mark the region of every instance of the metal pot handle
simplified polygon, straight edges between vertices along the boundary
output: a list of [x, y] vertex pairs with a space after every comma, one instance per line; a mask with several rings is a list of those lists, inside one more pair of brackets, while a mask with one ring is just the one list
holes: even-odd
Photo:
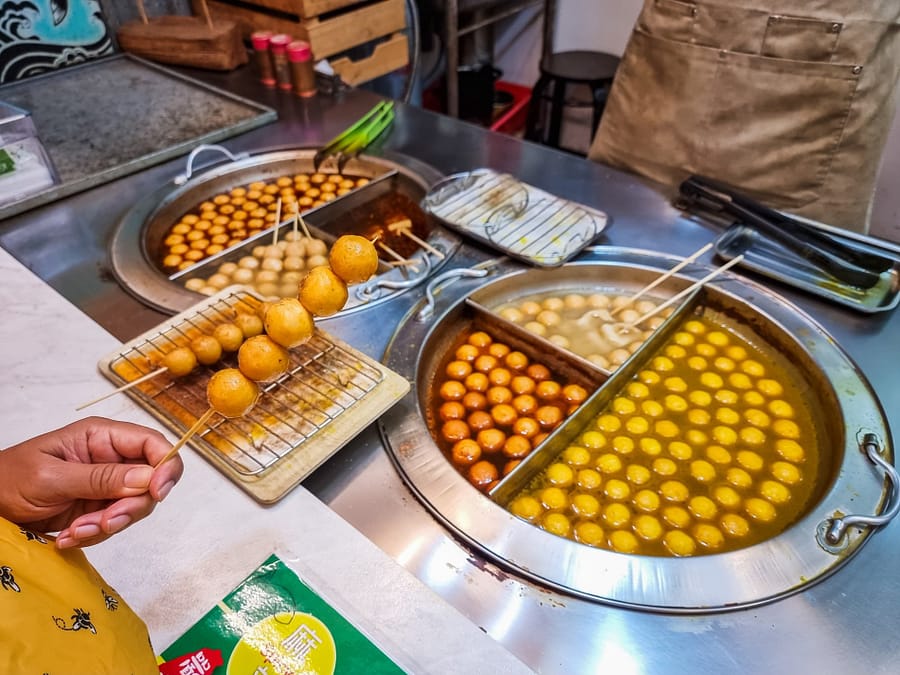
[[886, 524], [894, 518], [900, 511], [900, 475], [897, 471], [882, 455], [881, 442], [878, 436], [873, 433], [867, 432], [862, 434], [860, 449], [864, 451], [870, 461], [880, 467], [884, 472], [889, 484], [889, 493], [890, 497], [887, 508], [879, 515], [870, 516], [854, 514], [825, 520], [820, 523], [817, 529], [817, 540], [827, 551], [840, 547], [848, 528], [855, 525], [870, 527], [878, 527]]
[[469, 268], [458, 268], [449, 270], [431, 279], [426, 287], [426, 303], [416, 315], [416, 320], [424, 321], [430, 318], [433, 314], [436, 302], [435, 295], [439, 288], [450, 284], [462, 278], [481, 278], [487, 276], [492, 268], [500, 264], [506, 258], [495, 258], [483, 262]]
[[177, 185], [184, 185], [192, 176], [194, 169], [193, 164], [196, 157], [202, 152], [209, 150], [214, 150], [223, 153], [233, 162], [249, 157], [249, 152], [243, 152], [235, 155], [224, 147], [219, 145], [201, 144], [192, 150], [187, 159], [186, 168], [185, 173], [179, 175], [175, 177], [174, 182]]
[[430, 257], [426, 254], [421, 258], [425, 265], [425, 270], [416, 276], [406, 280], [400, 281], [385, 279], [377, 277], [358, 287], [355, 292], [357, 298], [362, 301], [369, 302], [382, 296], [380, 290], [386, 290], [390, 291], [410, 289], [420, 284], [427, 279], [431, 272], [432, 268], [432, 263]]

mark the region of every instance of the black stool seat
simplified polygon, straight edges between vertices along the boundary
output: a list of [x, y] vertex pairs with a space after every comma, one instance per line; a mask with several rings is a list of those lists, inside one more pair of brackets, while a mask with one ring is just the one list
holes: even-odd
[[586, 105], [593, 107], [592, 120], [592, 135], [598, 126], [615, 73], [621, 59], [611, 54], [591, 51], [576, 50], [556, 53], [542, 60], [540, 66], [540, 76], [533, 90], [526, 123], [525, 138], [547, 145], [558, 148], [564, 107], [583, 107], [585, 105], [566, 100], [567, 85], [587, 85], [591, 90], [591, 102]]

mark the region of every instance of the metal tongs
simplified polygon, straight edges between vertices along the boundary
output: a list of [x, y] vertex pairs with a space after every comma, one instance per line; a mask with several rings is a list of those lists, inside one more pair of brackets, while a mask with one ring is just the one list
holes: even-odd
[[725, 213], [736, 218], [742, 223], [786, 247], [796, 254], [843, 282], [861, 288], [871, 288], [879, 282], [882, 273], [892, 268], [896, 260], [864, 250], [815, 227], [770, 208], [731, 190], [726, 186], [706, 177], [692, 176], [680, 184], [680, 193], [686, 207], [697, 207], [702, 210]]
[[390, 126], [394, 118], [394, 101], [382, 101], [351, 126], [320, 149], [314, 157], [314, 165], [317, 170], [324, 161], [331, 156], [337, 159], [339, 169], [342, 169], [345, 163], [362, 152], [380, 135]]

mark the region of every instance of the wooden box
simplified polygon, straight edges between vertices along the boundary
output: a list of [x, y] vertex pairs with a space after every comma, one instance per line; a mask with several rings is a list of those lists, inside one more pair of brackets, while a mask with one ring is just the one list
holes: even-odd
[[[245, 39], [255, 30], [268, 30], [291, 35], [296, 39], [309, 41], [315, 60], [329, 57], [406, 29], [405, 0], [381, 0], [374, 2], [351, 2], [340, 0], [209, 0], [208, 5], [213, 18], [233, 19], [240, 25]], [[335, 10], [331, 13], [311, 16], [310, 11]]]

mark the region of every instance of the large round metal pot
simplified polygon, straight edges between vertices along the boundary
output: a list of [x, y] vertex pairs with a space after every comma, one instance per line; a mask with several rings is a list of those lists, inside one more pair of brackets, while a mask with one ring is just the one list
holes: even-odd
[[[767, 602], [799, 590], [834, 571], [860, 549], [874, 528], [897, 513], [896, 490], [884, 475], [893, 475], [891, 439], [883, 411], [863, 375], [824, 329], [802, 311], [761, 286], [728, 274], [703, 290], [790, 359], [804, 378], [821, 427], [820, 458], [822, 464], [813, 495], [801, 516], [782, 533], [760, 543], [729, 552], [688, 558], [671, 558], [625, 554], [595, 548], [552, 535], [512, 515], [493, 498], [477, 492], [447, 460], [432, 438], [426, 419], [428, 396], [442, 355], [458, 330], [464, 302], [470, 297], [489, 308], [509, 299], [547, 291], [596, 291], [634, 293], [677, 262], [663, 255], [636, 250], [597, 247], [586, 259], [554, 270], [516, 270], [497, 273], [474, 289], [471, 281], [459, 282], [436, 293], [433, 308], [414, 307], [397, 331], [386, 353], [385, 364], [415, 382], [412, 392], [380, 420], [381, 432], [400, 473], [425, 506], [455, 534], [515, 574], [578, 596], [624, 606], [688, 613], [722, 610]], [[694, 265], [660, 286], [660, 298], [677, 293], [709, 270]], [[859, 520], [847, 514], [864, 514]]]
[[[210, 276], [220, 264], [246, 255], [256, 245], [269, 242], [273, 235], [268, 230], [199, 263], [185, 271], [173, 274], [166, 273], [159, 263], [161, 243], [172, 225], [199, 203], [229, 189], [256, 181], [272, 180], [280, 176], [315, 172], [314, 159], [316, 148], [267, 151], [210, 168], [197, 175], [190, 171], [150, 194], [126, 213], [115, 230], [109, 248], [112, 269], [120, 284], [135, 297], [160, 311], [177, 313], [202, 300], [203, 296], [184, 287], [185, 280], [193, 276]], [[304, 213], [304, 218], [316, 234], [329, 241], [343, 233], [340, 229], [341, 216], [365, 203], [365, 199], [389, 189], [399, 191], [416, 205], [440, 174], [433, 168], [407, 156], [385, 153], [382, 157], [364, 156], [352, 158], [339, 168], [346, 175], [372, 179], [369, 185]], [[420, 284], [448, 259], [459, 245], [459, 238], [435, 224], [430, 228], [427, 242], [443, 254], [444, 258], [421, 251], [413, 257], [420, 262], [416, 266], [396, 269], [383, 265], [377, 277], [355, 289], [343, 313], [355, 311], [385, 300]], [[339, 170], [333, 159], [317, 168], [327, 172]], [[290, 222], [286, 215], [281, 229], [290, 228]]]

